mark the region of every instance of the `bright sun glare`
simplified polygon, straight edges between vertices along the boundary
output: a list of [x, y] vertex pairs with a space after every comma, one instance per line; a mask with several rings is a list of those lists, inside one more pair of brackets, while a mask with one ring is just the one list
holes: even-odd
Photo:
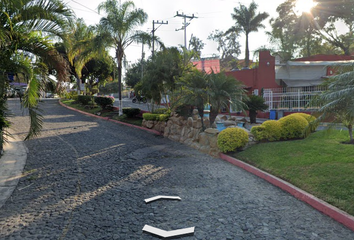
[[312, 8], [316, 6], [318, 4], [311, 0], [297, 0], [295, 6], [295, 12], [300, 14], [305, 13], [310, 13]]

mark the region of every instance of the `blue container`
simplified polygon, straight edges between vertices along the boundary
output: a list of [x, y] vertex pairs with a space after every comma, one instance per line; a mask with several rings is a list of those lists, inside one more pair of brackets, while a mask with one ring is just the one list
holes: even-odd
[[270, 110], [270, 114], [269, 119], [271, 120], [275, 120], [276, 118], [276, 110]]

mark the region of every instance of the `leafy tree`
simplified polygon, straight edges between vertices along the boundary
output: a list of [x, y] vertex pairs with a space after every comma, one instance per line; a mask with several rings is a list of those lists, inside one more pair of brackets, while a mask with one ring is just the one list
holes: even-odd
[[[177, 83], [179, 79], [189, 68], [192, 64], [189, 60], [194, 55], [189, 55], [189, 52], [184, 51], [182, 54], [176, 47], [171, 47], [158, 52], [152, 57], [148, 60], [145, 67], [144, 76], [139, 86], [144, 94], [154, 102], [160, 103], [163, 96], [169, 95], [171, 103], [178, 100], [176, 99], [171, 99], [174, 97], [173, 93], [176, 89], [178, 87]], [[184, 58], [187, 57], [187, 60]]]
[[189, 42], [189, 50], [192, 50], [196, 52], [198, 56], [198, 59], [201, 55], [201, 52], [205, 45], [202, 41], [202, 40], [195, 36], [192, 36]]
[[236, 60], [237, 56], [241, 53], [240, 47], [240, 43], [238, 42], [239, 32], [237, 31], [230, 31], [226, 33], [222, 32], [224, 31], [214, 30], [208, 37], [209, 40], [212, 40], [218, 43], [217, 49], [221, 54], [221, 68], [223, 69], [236, 68], [237, 66]]
[[108, 79], [112, 79], [111, 76], [112, 69], [114, 64], [114, 62], [112, 58], [107, 57], [106, 59], [95, 59], [95, 58], [91, 60], [85, 65], [83, 70], [82, 71], [82, 79], [86, 82], [91, 95], [94, 94], [93, 89], [98, 86], [106, 83]]
[[140, 60], [140, 62], [135, 63], [128, 69], [127, 70], [125, 76], [125, 84], [130, 87], [133, 88], [134, 88], [136, 84], [140, 81], [141, 81], [142, 77], [141, 68], [142, 70], [142, 64], [146, 65], [146, 62], [143, 62], [143, 64]]
[[[141, 9], [136, 9], [133, 1], [129, 1], [119, 4], [117, 0], [107, 0], [99, 5], [98, 8], [99, 13], [103, 11], [108, 15], [105, 17], [101, 18], [99, 25], [100, 36], [97, 39], [96, 43], [102, 43], [109, 47], [114, 47], [117, 61], [118, 69], [119, 104], [119, 115], [123, 115], [122, 108], [123, 110], [121, 91], [122, 77], [123, 57], [124, 57], [126, 48], [130, 46], [134, 42], [149, 44], [151, 43], [151, 38], [149, 34], [141, 31], [136, 30], [137, 27], [143, 25], [147, 20], [147, 14]], [[155, 39], [152, 40], [161, 45], [162, 43]]]
[[261, 13], [257, 13], [256, 11], [258, 7], [258, 5], [253, 1], [252, 1], [249, 6], [248, 8], [240, 3], [238, 7], [234, 8], [234, 13], [231, 14], [234, 21], [235, 20], [236, 21], [235, 26], [229, 29], [229, 31], [236, 31], [238, 30], [244, 32], [246, 37], [245, 56], [245, 67], [248, 68], [249, 66], [249, 34], [252, 32], [257, 32], [260, 28], [264, 28], [265, 27], [262, 23], [267, 17], [268, 19], [269, 14], [265, 12]]
[[252, 95], [248, 97], [250, 98], [245, 99], [244, 102], [246, 106], [246, 109], [249, 110], [250, 123], [256, 123], [257, 111], [263, 111], [267, 109], [268, 109], [268, 105], [265, 104], [265, 101], [263, 97], [254, 95]]

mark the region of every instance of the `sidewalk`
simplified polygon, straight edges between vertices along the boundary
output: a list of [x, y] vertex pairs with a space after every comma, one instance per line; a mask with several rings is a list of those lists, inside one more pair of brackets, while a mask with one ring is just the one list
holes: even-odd
[[22, 141], [12, 132], [13, 136], [12, 138], [9, 138], [9, 142], [4, 144], [4, 153], [2, 157], [1, 155], [0, 162], [0, 209], [4, 205], [8, 198], [9, 198], [16, 187], [20, 178], [21, 178], [24, 167], [26, 163], [27, 155], [27, 149]]

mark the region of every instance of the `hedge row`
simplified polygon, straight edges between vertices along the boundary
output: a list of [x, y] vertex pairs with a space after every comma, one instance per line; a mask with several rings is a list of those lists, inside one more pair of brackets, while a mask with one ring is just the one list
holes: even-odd
[[280, 119], [278, 121], [274, 120], [270, 120], [266, 121], [259, 126], [252, 127], [251, 132], [254, 136], [257, 141], [273, 141], [295, 139], [304, 138], [308, 136], [310, 133], [315, 131], [318, 126], [318, 124], [315, 117], [311, 115], [303, 113], [294, 113]]
[[169, 118], [169, 114], [160, 114], [148, 113], [144, 113], [143, 115], [143, 119], [147, 121], [167, 121]]

